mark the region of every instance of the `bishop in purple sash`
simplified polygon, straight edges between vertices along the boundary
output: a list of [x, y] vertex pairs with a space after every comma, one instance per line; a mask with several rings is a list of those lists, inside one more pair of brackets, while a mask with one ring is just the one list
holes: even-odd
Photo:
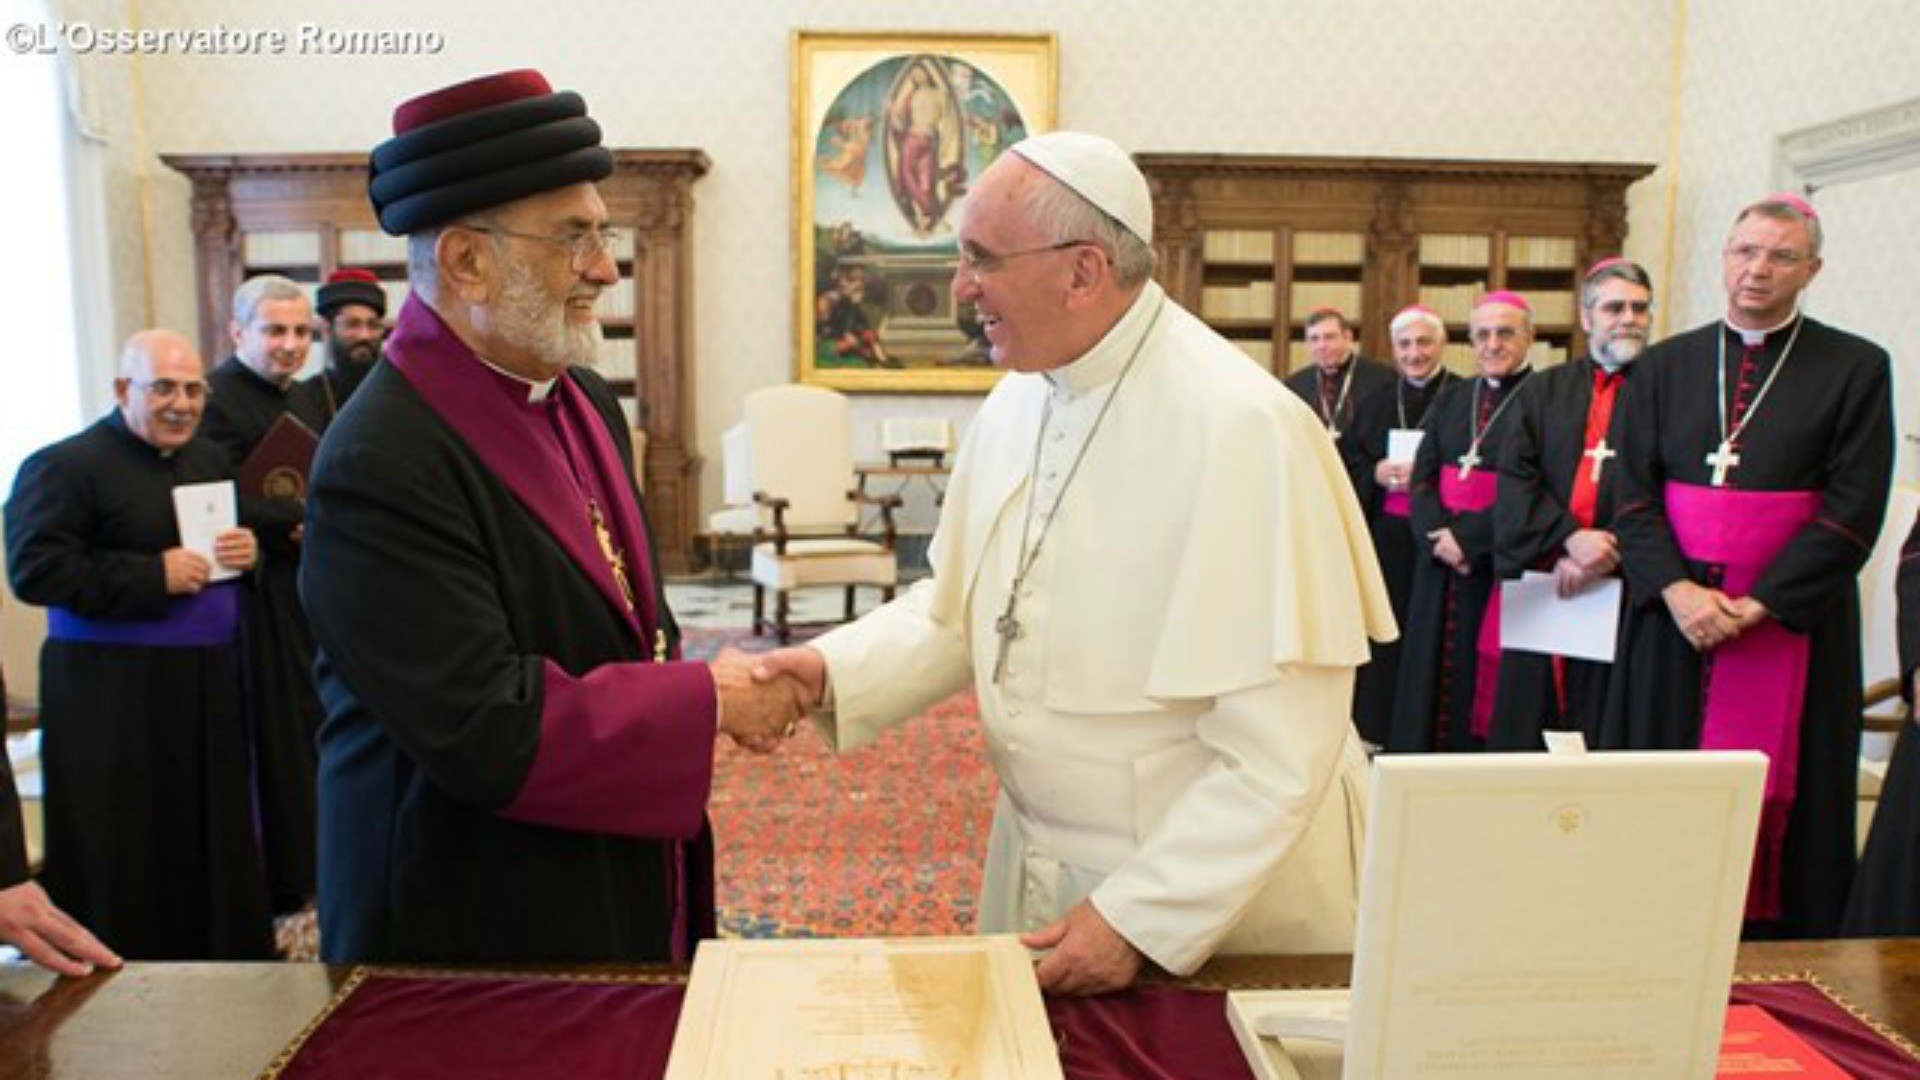
[[762, 745], [790, 730], [798, 708], [754, 692], [743, 669], [682, 661], [632, 469], [631, 436], [620, 404], [588, 366], [598, 353], [597, 294], [619, 282], [606, 207], [594, 185], [614, 168], [579, 95], [554, 92], [537, 72], [519, 71], [473, 80], [401, 104], [392, 137], [372, 152], [370, 193], [384, 230], [409, 236], [410, 294], [379, 365], [327, 433], [309, 495], [302, 593], [321, 651], [320, 905], [322, 954], [328, 961], [660, 961], [689, 959], [696, 941], [714, 933], [711, 835], [705, 815], [717, 732]]
[[1855, 807], [1861, 712], [1860, 624], [1855, 578], [1871, 552], [1888, 499], [1893, 445], [1889, 356], [1881, 347], [1804, 315], [1799, 300], [1821, 266], [1820, 219], [1805, 199], [1783, 194], [1752, 204], [1738, 214], [1723, 253], [1726, 317], [1650, 349], [1628, 400], [1614, 523], [1630, 593], [1616, 680], [1603, 723], [1602, 744], [1631, 749], [1740, 748], [1763, 750], [1771, 760], [1747, 911], [1749, 936], [1824, 937], [1836, 933], [1854, 869]]

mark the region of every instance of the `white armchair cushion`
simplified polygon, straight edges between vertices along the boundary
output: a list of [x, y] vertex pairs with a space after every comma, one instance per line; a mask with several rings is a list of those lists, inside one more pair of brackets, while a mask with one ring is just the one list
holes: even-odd
[[776, 590], [786, 590], [814, 585], [892, 587], [898, 582], [898, 563], [895, 553], [877, 543], [853, 538], [789, 540], [785, 556], [777, 554], [773, 543], [760, 543], [753, 548], [750, 576], [755, 583]]

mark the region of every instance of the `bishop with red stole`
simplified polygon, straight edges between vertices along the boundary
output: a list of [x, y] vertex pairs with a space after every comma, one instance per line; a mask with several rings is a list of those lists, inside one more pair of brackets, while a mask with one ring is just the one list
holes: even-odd
[[[1597, 262], [1582, 279], [1581, 318], [1589, 340], [1589, 356], [1554, 367], [1535, 378], [1518, 404], [1515, 428], [1506, 444], [1495, 516], [1495, 568], [1501, 580], [1517, 579], [1529, 571], [1551, 572], [1561, 596], [1572, 596], [1618, 574], [1618, 542], [1609, 529], [1613, 510], [1620, 407], [1636, 359], [1645, 348], [1651, 312], [1651, 280], [1638, 264], [1616, 257]], [[1590, 743], [1597, 741], [1613, 665], [1530, 652], [1503, 651], [1488, 734], [1489, 749], [1540, 750], [1543, 728], [1582, 731]]]

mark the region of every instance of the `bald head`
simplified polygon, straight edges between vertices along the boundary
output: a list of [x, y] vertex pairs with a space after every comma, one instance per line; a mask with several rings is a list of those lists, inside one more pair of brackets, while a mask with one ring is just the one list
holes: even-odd
[[140, 439], [165, 452], [176, 450], [192, 438], [204, 413], [208, 390], [203, 363], [193, 344], [180, 334], [169, 330], [154, 329], [138, 332], [128, 339], [120, 355], [119, 375], [114, 384], [115, 399], [128, 429]]

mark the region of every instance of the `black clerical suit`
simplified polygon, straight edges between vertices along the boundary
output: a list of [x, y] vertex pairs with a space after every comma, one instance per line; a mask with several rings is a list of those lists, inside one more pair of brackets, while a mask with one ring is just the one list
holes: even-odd
[[1357, 494], [1364, 494], [1363, 486], [1370, 478], [1370, 467], [1356, 429], [1357, 417], [1365, 405], [1377, 394], [1390, 391], [1397, 379], [1391, 367], [1355, 353], [1332, 375], [1323, 375], [1317, 365], [1311, 365], [1285, 378], [1284, 385], [1307, 403], [1330, 431], [1337, 431], [1336, 448]]
[[[267, 889], [255, 832], [237, 649], [232, 645], [125, 644], [63, 636], [58, 612], [50, 612], [49, 637], [41, 651], [42, 764], [45, 781], [45, 886], [53, 901], [131, 960], [262, 959], [273, 955]], [[164, 619], [175, 605], [166, 592], [162, 552], [179, 545], [172, 488], [230, 478], [230, 468], [218, 448], [198, 440], [166, 455], [132, 433], [116, 411], [81, 433], [36, 453], [22, 465], [6, 510], [8, 570], [18, 597], [106, 627]], [[249, 590], [242, 581], [208, 588]]]
[[[1587, 456], [1586, 427], [1600, 366], [1590, 356], [1542, 372], [1515, 403], [1514, 425], [1503, 449], [1499, 496], [1494, 511], [1496, 577], [1514, 581], [1530, 570], [1552, 572], [1568, 538], [1581, 528], [1608, 529], [1613, 516], [1617, 469], [1613, 458], [1602, 458], [1590, 525], [1583, 526], [1572, 511], [1573, 493], [1580, 472], [1591, 476], [1595, 461]], [[1590, 745], [1597, 744], [1613, 665], [1518, 651], [1504, 651], [1487, 742], [1490, 750], [1543, 750], [1542, 729], [1581, 730]], [[1620, 366], [1605, 447], [1616, 455], [1633, 364]]]
[[[1478, 637], [1493, 586], [1493, 509], [1451, 511], [1441, 500], [1442, 469], [1457, 472], [1480, 432], [1474, 473], [1494, 473], [1513, 423], [1511, 399], [1523, 391], [1532, 369], [1523, 366], [1494, 385], [1486, 379], [1454, 380], [1440, 392], [1424, 424], [1428, 433], [1419, 446], [1411, 479], [1411, 525], [1415, 550], [1413, 584], [1403, 633], [1399, 680], [1387, 748], [1396, 752], [1481, 749], [1484, 740], [1472, 732]], [[1430, 532], [1449, 528], [1469, 563], [1471, 573], [1463, 575], [1436, 558]]]
[[[313, 681], [314, 644], [296, 590], [301, 547], [294, 535], [304, 513], [298, 501], [249, 498], [242, 494], [241, 522], [255, 530], [261, 549], [260, 587], [250, 593], [244, 623], [249, 715], [256, 732], [263, 841], [276, 911], [288, 912], [306, 903], [315, 893], [315, 829], [316, 741], [321, 712]], [[224, 450], [235, 473], [283, 414], [291, 414], [318, 435], [326, 425], [326, 418], [307, 385], [293, 381], [283, 390], [233, 356], [208, 376], [212, 390], [200, 435]]]
[[1785, 833], [1780, 894], [1784, 917], [1748, 927], [1750, 936], [1828, 937], [1837, 931], [1854, 869], [1856, 789], [1861, 727], [1861, 648], [1856, 576], [1870, 555], [1887, 504], [1894, 438], [1888, 353], [1870, 342], [1803, 316], [1766, 335], [1763, 347], [1748, 359], [1739, 335], [1718, 321], [1657, 344], [1642, 358], [1627, 405], [1614, 523], [1628, 588], [1628, 609], [1602, 734], [1603, 746], [1630, 749], [1694, 748], [1702, 736], [1704, 659], [1679, 632], [1661, 593], [1680, 579], [1717, 587], [1724, 568], [1682, 556], [1667, 508], [1672, 483], [1710, 490], [1713, 470], [1706, 459], [1729, 433], [1717, 368], [1723, 369], [1726, 412], [1752, 415], [1737, 441], [1738, 463], [1724, 487], [1743, 492], [1814, 492], [1819, 510], [1766, 566], [1750, 592], [1788, 632], [1805, 638], [1809, 652], [1798, 735], [1797, 788]]
[[[1890, 761], [1846, 913], [1844, 932], [1849, 936], [1920, 936], [1920, 727], [1911, 721], [1903, 725]], [[1913, 679], [1920, 668], [1920, 517], [1915, 522], [1901, 550], [1896, 582], [1900, 693], [1912, 710]]]
[[[1355, 483], [1398, 626], [1406, 627], [1415, 555], [1415, 544], [1407, 512], [1391, 513], [1387, 505], [1390, 497], [1398, 507], [1409, 499], [1408, 491], [1390, 492], [1375, 481], [1375, 468], [1386, 458], [1392, 429], [1419, 430], [1440, 390], [1455, 378], [1443, 368], [1437, 368], [1422, 387], [1402, 378], [1368, 397], [1356, 411], [1353, 423], [1355, 443], [1363, 460]], [[1403, 643], [1397, 640], [1388, 643], [1370, 642], [1370, 660], [1356, 672], [1354, 720], [1363, 738], [1377, 747], [1387, 744]]]

